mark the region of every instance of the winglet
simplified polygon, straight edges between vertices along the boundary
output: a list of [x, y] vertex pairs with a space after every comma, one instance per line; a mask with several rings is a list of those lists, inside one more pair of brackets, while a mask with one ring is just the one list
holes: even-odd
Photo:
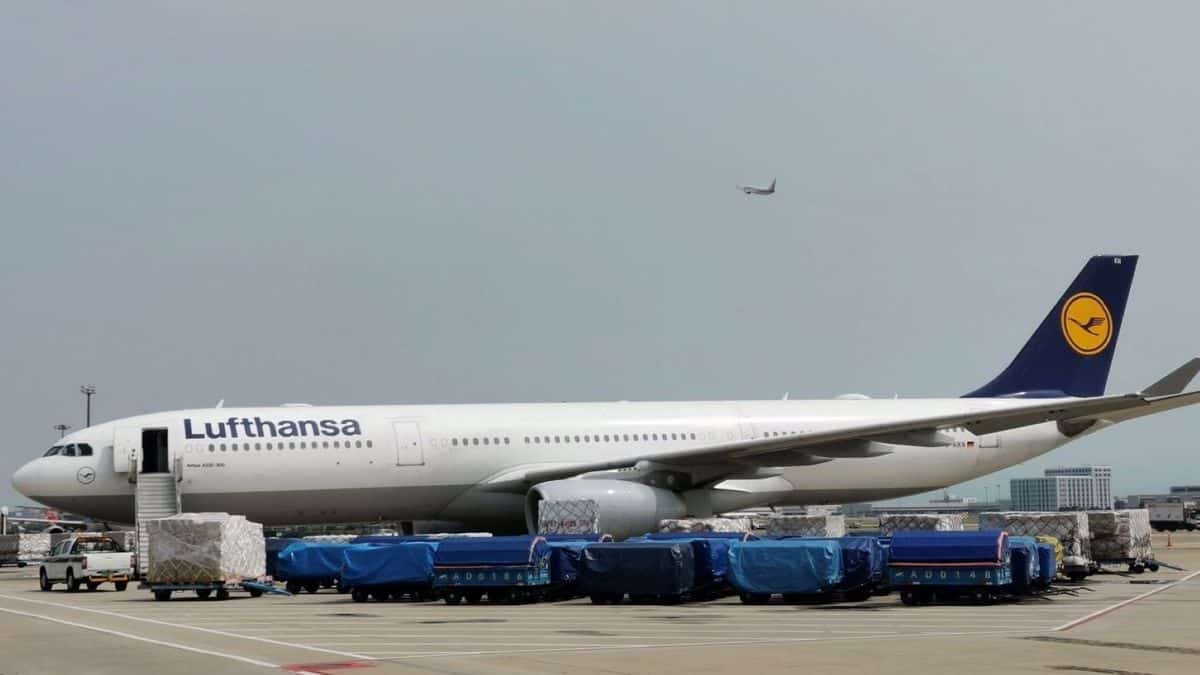
[[1167, 396], [1182, 393], [1187, 386], [1200, 371], [1200, 358], [1193, 358], [1149, 386], [1143, 389], [1141, 393], [1146, 396], [1150, 397]]

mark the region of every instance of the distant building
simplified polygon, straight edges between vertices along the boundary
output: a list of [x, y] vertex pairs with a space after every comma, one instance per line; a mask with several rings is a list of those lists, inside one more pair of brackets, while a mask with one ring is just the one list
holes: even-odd
[[1057, 511], [1078, 509], [1085, 510], [1106, 510], [1114, 508], [1111, 485], [1111, 466], [1084, 466], [1047, 469], [1042, 478], [1019, 478], [1010, 480], [1010, 489], [1013, 511]]

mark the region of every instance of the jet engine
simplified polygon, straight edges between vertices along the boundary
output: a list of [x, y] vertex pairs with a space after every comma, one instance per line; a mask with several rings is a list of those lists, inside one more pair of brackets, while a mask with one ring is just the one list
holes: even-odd
[[526, 522], [530, 532], [536, 532], [538, 527], [539, 505], [543, 500], [594, 500], [598, 506], [599, 531], [619, 539], [656, 531], [660, 520], [682, 518], [688, 512], [681, 496], [671, 491], [634, 482], [599, 479], [568, 479], [543, 482], [532, 487], [526, 496], [525, 507]]

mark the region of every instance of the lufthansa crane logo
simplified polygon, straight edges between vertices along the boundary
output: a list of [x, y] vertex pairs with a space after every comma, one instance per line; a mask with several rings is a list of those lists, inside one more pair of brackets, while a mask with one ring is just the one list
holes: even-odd
[[77, 479], [80, 484], [90, 484], [95, 480], [96, 476], [94, 469], [90, 467], [82, 467], [77, 472]]
[[1067, 343], [1079, 355], [1090, 356], [1102, 353], [1110, 343], [1113, 329], [1111, 315], [1103, 300], [1095, 294], [1084, 292], [1073, 295], [1064, 303], [1061, 315], [1061, 328]]

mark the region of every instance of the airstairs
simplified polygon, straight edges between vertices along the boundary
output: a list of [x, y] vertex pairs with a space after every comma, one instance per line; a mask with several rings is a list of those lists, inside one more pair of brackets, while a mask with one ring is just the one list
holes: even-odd
[[178, 488], [178, 471], [174, 473], [146, 473], [136, 474], [135, 497], [137, 540], [137, 563], [139, 576], [144, 577], [148, 570], [149, 557], [148, 534], [144, 526], [145, 521], [176, 515], [181, 512], [180, 492]]

